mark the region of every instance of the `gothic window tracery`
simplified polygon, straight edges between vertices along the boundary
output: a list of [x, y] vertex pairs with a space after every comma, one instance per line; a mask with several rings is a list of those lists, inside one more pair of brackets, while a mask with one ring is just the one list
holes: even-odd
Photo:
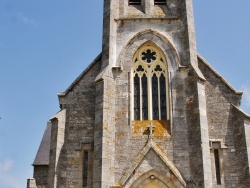
[[163, 53], [159, 49], [153, 45], [148, 43], [140, 48], [135, 54], [132, 67], [133, 85], [132, 89], [133, 91], [132, 113], [133, 115], [132, 120], [167, 120], [169, 116], [168, 113], [168, 86], [167, 67]]

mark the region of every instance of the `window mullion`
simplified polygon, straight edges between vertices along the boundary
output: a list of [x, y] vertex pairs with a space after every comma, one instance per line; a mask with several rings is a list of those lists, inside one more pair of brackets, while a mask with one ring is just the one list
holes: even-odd
[[158, 108], [159, 120], [161, 120], [161, 102], [160, 104], [161, 98], [161, 92], [160, 88], [161, 90], [160, 85], [160, 78], [161, 77], [157, 76], [158, 91]]
[[152, 114], [153, 114], [152, 112], [153, 108], [152, 101], [152, 75], [151, 71], [148, 71], [147, 77], [148, 81], [148, 119], [151, 120], [153, 119]]
[[142, 106], [142, 96], [143, 98], [142, 93], [142, 78], [140, 75], [139, 79], [140, 83], [140, 120], [142, 120], [142, 109], [143, 111]]

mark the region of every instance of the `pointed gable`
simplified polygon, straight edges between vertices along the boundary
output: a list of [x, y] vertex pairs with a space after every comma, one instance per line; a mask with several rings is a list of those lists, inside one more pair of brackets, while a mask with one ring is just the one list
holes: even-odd
[[[168, 181], [169, 183], [174, 184], [179, 187], [185, 187], [186, 183], [181, 174], [175, 166], [173, 162], [165, 155], [152, 139], [149, 139], [147, 144], [146, 145], [139, 154], [137, 158], [135, 160], [130, 168], [125, 172], [120, 180], [120, 183], [122, 186], [133, 183], [133, 181], [131, 181], [133, 176], [137, 176], [141, 175], [142, 171], [137, 169], [141, 166], [143, 166], [144, 171], [146, 169], [145, 164], [149, 164], [151, 162], [156, 164], [153, 164], [149, 165], [153, 167], [154, 168], [146, 170], [145, 172], [146, 174], [151, 171], [157, 168], [157, 167], [161, 167], [162, 168], [158, 170], [162, 172], [165, 171], [166, 175], [162, 174], [162, 181], [164, 181], [164, 179], [168, 179], [168, 178], [173, 180], [173, 182]], [[141, 172], [137, 174], [138, 175], [135, 175], [137, 170]], [[144, 164], [145, 159], [146, 160], [148, 160]], [[135, 177], [136, 180], [139, 177]]]

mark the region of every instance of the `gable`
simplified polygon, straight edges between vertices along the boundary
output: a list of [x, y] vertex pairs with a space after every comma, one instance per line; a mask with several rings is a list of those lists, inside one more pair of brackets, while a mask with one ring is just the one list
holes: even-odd
[[86, 76], [89, 71], [91, 71], [95, 65], [100, 65], [101, 67], [101, 63], [102, 53], [100, 53], [93, 61], [93, 62], [89, 64], [89, 65], [75, 80], [65, 91], [66, 92], [62, 92], [57, 95], [60, 97], [66, 96], [69, 92], [73, 90], [73, 89], [84, 77], [85, 76]]
[[148, 142], [146, 145], [139, 154], [132, 165], [124, 174], [119, 182], [122, 187], [130, 187], [133, 183], [132, 187], [136, 187], [137, 181], [140, 176], [142, 176], [141, 178], [145, 177], [146, 178], [145, 174], [154, 174], [154, 173], [158, 174], [159, 178], [161, 177], [161, 181], [165, 181], [166, 179], [167, 185], [169, 184], [169, 187], [176, 187], [180, 188], [186, 186], [186, 182], [184, 180], [182, 176], [171, 160], [163, 153], [153, 140], [152, 138], [148, 138]]
[[211, 76], [215, 77], [216, 79], [220, 81], [220, 83], [224, 86], [222, 87], [226, 87], [228, 91], [232, 93], [233, 95], [240, 96], [244, 93], [240, 91], [237, 91], [234, 87], [230, 85], [228, 81], [217, 72], [204, 58], [200, 55], [197, 56], [198, 59], [199, 67], [201, 71], [207, 80], [210, 81]]

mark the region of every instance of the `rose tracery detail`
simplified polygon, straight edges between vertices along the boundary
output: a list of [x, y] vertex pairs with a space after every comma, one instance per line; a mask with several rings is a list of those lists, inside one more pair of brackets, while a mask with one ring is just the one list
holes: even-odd
[[156, 60], [156, 52], [153, 51], [149, 49], [147, 49], [146, 52], [142, 52], [142, 60], [148, 62], [146, 63], [151, 63], [152, 61]]

